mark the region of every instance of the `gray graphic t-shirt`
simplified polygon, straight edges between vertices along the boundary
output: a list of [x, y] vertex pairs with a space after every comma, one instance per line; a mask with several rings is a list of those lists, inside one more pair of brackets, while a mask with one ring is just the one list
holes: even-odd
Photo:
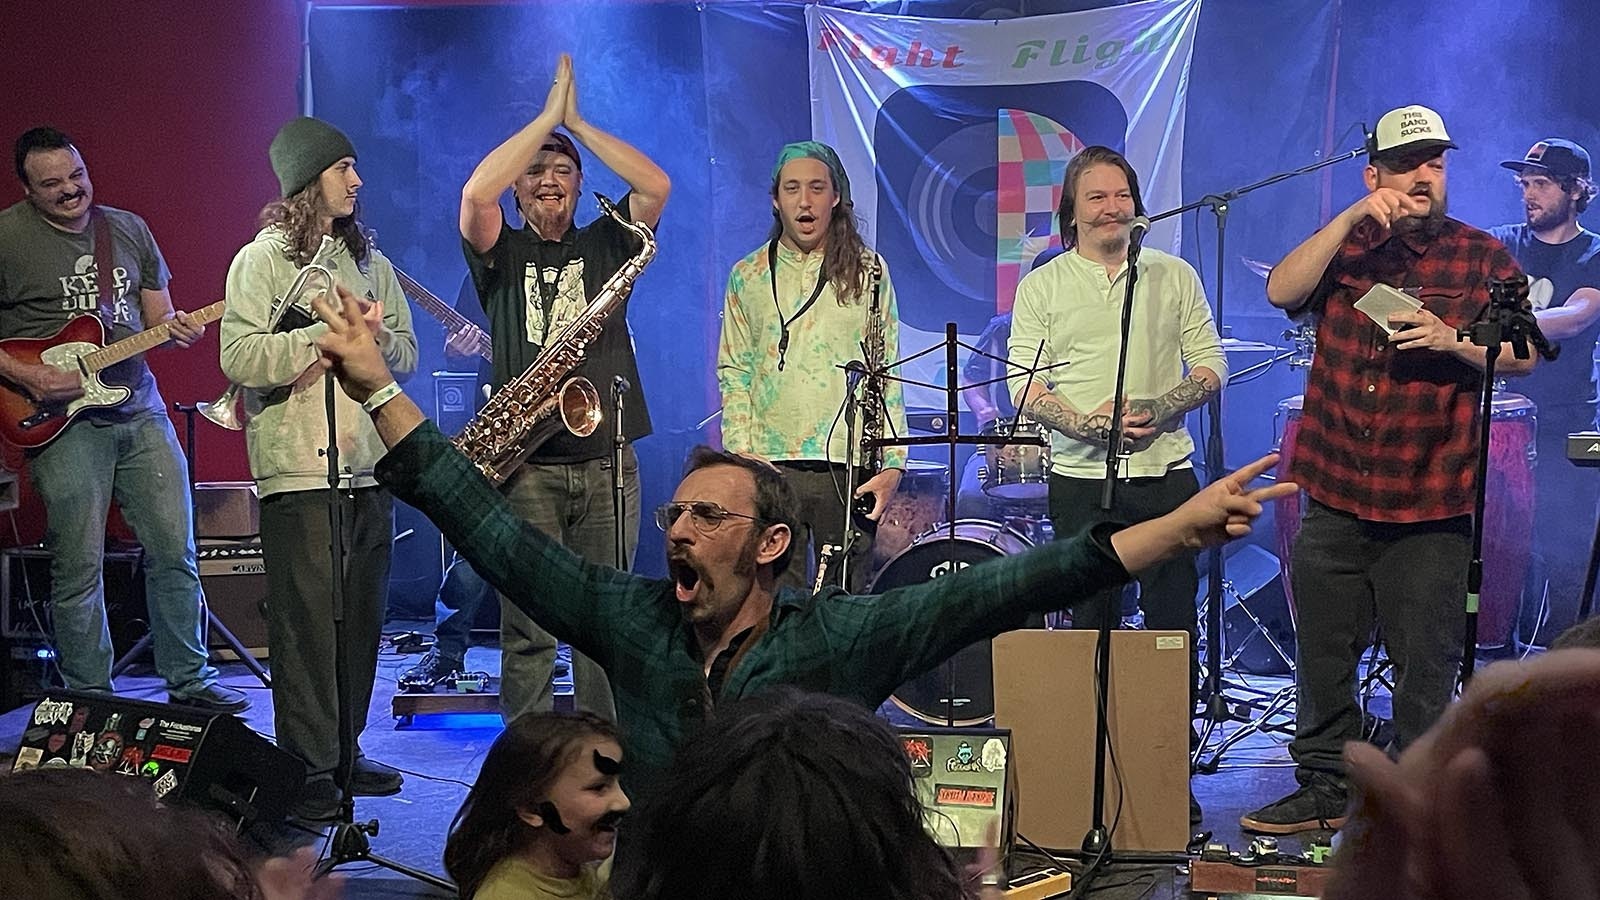
[[[0, 338], [49, 337], [78, 315], [98, 315], [107, 327], [107, 344], [144, 330], [140, 290], [164, 290], [171, 275], [146, 223], [137, 214], [101, 205], [112, 234], [112, 288], [103, 307], [100, 298], [100, 274], [96, 261], [92, 227], [77, 235], [50, 226], [26, 199], [0, 211]], [[135, 395], [115, 410], [99, 411], [95, 415], [121, 418], [148, 410], [162, 411], [163, 404], [144, 358], [136, 357], [101, 372], [103, 382], [134, 387]]]

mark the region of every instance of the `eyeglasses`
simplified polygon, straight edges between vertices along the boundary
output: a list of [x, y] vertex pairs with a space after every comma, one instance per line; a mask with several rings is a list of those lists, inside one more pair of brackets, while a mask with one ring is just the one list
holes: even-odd
[[715, 503], [708, 501], [693, 501], [691, 502], [669, 502], [658, 507], [655, 511], [655, 522], [663, 532], [668, 532], [683, 513], [688, 512], [695, 527], [701, 534], [711, 534], [730, 518], [738, 518], [747, 519], [758, 523], [762, 521], [760, 517], [733, 512]]

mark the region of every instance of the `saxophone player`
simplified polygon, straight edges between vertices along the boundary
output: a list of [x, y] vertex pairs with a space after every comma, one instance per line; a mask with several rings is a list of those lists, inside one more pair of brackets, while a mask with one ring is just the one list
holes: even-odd
[[[833, 148], [815, 141], [785, 145], [774, 167], [772, 186], [773, 227], [767, 241], [736, 263], [729, 276], [725, 297], [717, 369], [723, 407], [722, 436], [725, 449], [771, 458], [783, 471], [797, 498], [798, 523], [792, 539], [802, 553], [809, 542], [818, 556], [824, 545], [843, 545], [846, 427], [836, 416], [843, 402], [846, 382], [842, 366], [867, 354], [882, 357], [863, 361], [874, 370], [897, 357], [899, 327], [893, 286], [883, 260], [866, 247], [857, 229], [848, 178]], [[871, 523], [879, 520], [898, 487], [907, 455], [902, 447], [883, 450], [880, 469], [860, 472], [856, 496], [872, 495]], [[900, 383], [886, 380], [864, 392], [863, 420], [879, 414], [883, 436], [905, 433], [906, 424]], [[864, 529], [851, 554], [851, 591], [862, 588], [871, 530]], [[804, 591], [812, 586], [805, 565], [795, 565], [783, 572], [780, 582]]]
[[[493, 355], [493, 387], [498, 390], [529, 367], [552, 336], [579, 316], [606, 283], [638, 251], [639, 239], [607, 215], [575, 228], [574, 216], [583, 180], [583, 148], [627, 182], [630, 192], [617, 204], [624, 218], [655, 227], [670, 191], [670, 178], [642, 152], [591, 124], [580, 114], [571, 58], [562, 54], [543, 109], [535, 118], [482, 159], [463, 188], [459, 221], [465, 256], [489, 324]], [[611, 489], [611, 430], [608, 424], [585, 439], [562, 433], [540, 445], [508, 480], [504, 489], [517, 514], [589, 561], [614, 566], [616, 518]], [[556, 640], [502, 595], [502, 714], [508, 721], [525, 712], [552, 709], [551, 673], [556, 659]], [[608, 318], [598, 339], [587, 347], [585, 362], [575, 370], [606, 392], [619, 376], [635, 387], [640, 382], [623, 306]], [[651, 433], [645, 400], [635, 392], [626, 405], [623, 473], [625, 507], [623, 528], [628, 557], [619, 567], [630, 568], [639, 528], [640, 479], [631, 442]], [[605, 671], [575, 652], [572, 669], [577, 708], [612, 719], [616, 713]], [[512, 190], [520, 225], [508, 223], [499, 201], [508, 188]]]
[[[224, 374], [246, 390], [248, 458], [260, 497], [260, 530], [268, 582], [267, 619], [273, 664], [272, 689], [277, 743], [306, 762], [309, 780], [296, 814], [311, 821], [334, 818], [343, 794], [333, 778], [340, 751], [335, 670], [340, 655], [349, 663], [346, 702], [357, 722], [365, 722], [371, 696], [387, 593], [393, 524], [391, 496], [372, 476], [384, 448], [365, 411], [341, 391], [333, 391], [343, 501], [344, 592], [345, 627], [337, 642], [333, 622], [328, 486], [326, 386], [314, 342], [327, 328], [319, 323], [284, 329], [274, 318], [275, 297], [287, 297], [302, 268], [315, 259], [329, 270], [345, 302], [359, 303], [386, 363], [402, 378], [414, 372], [419, 354], [408, 307], [392, 267], [359, 221], [356, 196], [363, 183], [355, 170], [356, 152], [345, 134], [322, 120], [306, 117], [289, 121], [272, 141], [269, 154], [282, 194], [262, 211], [262, 229], [234, 258], [227, 277], [219, 350]], [[402, 779], [398, 771], [363, 757], [357, 744], [349, 788], [355, 795], [385, 795], [400, 791]]]

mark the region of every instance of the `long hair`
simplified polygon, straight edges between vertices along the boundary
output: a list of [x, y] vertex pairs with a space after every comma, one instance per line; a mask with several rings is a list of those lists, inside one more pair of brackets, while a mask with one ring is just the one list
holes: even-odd
[[0, 882], [35, 900], [254, 900], [263, 896], [238, 841], [220, 819], [195, 810], [161, 804], [145, 779], [72, 768], [47, 768], [21, 772], [0, 779]]
[[[864, 302], [867, 296], [871, 254], [860, 234], [852, 201], [844, 200], [843, 196], [834, 210], [827, 230], [821, 276], [833, 286], [837, 302], [840, 306], [859, 305]], [[781, 212], [773, 208], [773, 224], [768, 237], [769, 241], [778, 239], [784, 233]], [[772, 197], [777, 198], [777, 184], [772, 189]], [[835, 182], [834, 187], [837, 193], [840, 188]]]
[[630, 900], [676, 900], [683, 897], [738, 897], [744, 900], [837, 900], [841, 897], [871, 897], [889, 900], [960, 900], [974, 896], [956, 861], [924, 830], [923, 809], [915, 794], [909, 763], [895, 734], [870, 712], [843, 699], [784, 688], [718, 708], [716, 717], [680, 748], [672, 766], [631, 819], [627, 854], [620, 854], [612, 883], [613, 896]]
[[[258, 218], [261, 226], [276, 226], [284, 232], [287, 244], [285, 258], [298, 267], [311, 262], [321, 241], [319, 226], [321, 193], [319, 180], [313, 180], [308, 186], [289, 198], [274, 201], [264, 206]], [[359, 221], [359, 202], [350, 216], [333, 219], [332, 236], [343, 241], [359, 267], [365, 271], [373, 240], [371, 233]]]
[[563, 769], [577, 758], [580, 742], [591, 737], [619, 740], [615, 725], [591, 713], [530, 713], [514, 719], [491, 745], [473, 787], [452, 821], [444, 852], [445, 868], [459, 888], [462, 900], [470, 900], [490, 871], [500, 861], [521, 848], [534, 832], [518, 815], [543, 800]]
[[1085, 171], [1096, 165], [1113, 165], [1122, 170], [1127, 179], [1134, 203], [1136, 217], [1146, 215], [1137, 173], [1123, 155], [1112, 148], [1101, 145], [1092, 145], [1078, 152], [1068, 164], [1064, 174], [1062, 194], [1058, 214], [1058, 223], [1063, 247], [1070, 250], [1077, 245], [1075, 217], [1075, 198], [1078, 182]]

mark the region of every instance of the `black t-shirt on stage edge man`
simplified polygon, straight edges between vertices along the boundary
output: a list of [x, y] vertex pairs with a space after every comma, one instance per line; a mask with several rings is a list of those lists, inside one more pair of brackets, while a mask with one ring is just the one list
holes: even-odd
[[[1592, 403], [1596, 395], [1593, 380], [1597, 339], [1600, 335], [1600, 320], [1595, 321], [1579, 335], [1559, 341], [1563, 349], [1557, 361], [1540, 360], [1529, 375], [1513, 380], [1511, 390], [1530, 396], [1539, 406], [1541, 436], [1588, 428], [1594, 413]], [[1491, 228], [1490, 233], [1505, 244], [1535, 287], [1540, 280], [1550, 281], [1549, 308], [1562, 307], [1574, 291], [1583, 287], [1600, 288], [1600, 235], [1581, 228], [1578, 235], [1562, 244], [1548, 244], [1539, 240], [1525, 223]]]
[[[514, 229], [504, 221], [495, 245], [480, 257], [463, 237], [463, 248], [477, 292], [489, 321], [493, 355], [493, 387], [495, 391], [524, 372], [534, 362], [547, 340], [580, 315], [606, 282], [640, 249], [639, 238], [604, 214], [581, 228], [570, 228], [560, 241], [545, 240], [529, 227]], [[588, 378], [599, 393], [608, 419], [611, 413], [611, 387], [615, 375], [624, 376], [634, 388], [625, 397], [624, 435], [632, 442], [651, 433], [651, 426], [625, 316], [630, 298], [625, 298], [608, 317], [597, 340], [587, 346], [584, 361], [570, 373]], [[608, 422], [585, 439], [562, 430], [532, 452], [528, 460], [543, 463], [575, 463], [606, 457], [611, 451], [612, 425]], [[631, 218], [627, 195], [617, 205], [624, 218]]]

